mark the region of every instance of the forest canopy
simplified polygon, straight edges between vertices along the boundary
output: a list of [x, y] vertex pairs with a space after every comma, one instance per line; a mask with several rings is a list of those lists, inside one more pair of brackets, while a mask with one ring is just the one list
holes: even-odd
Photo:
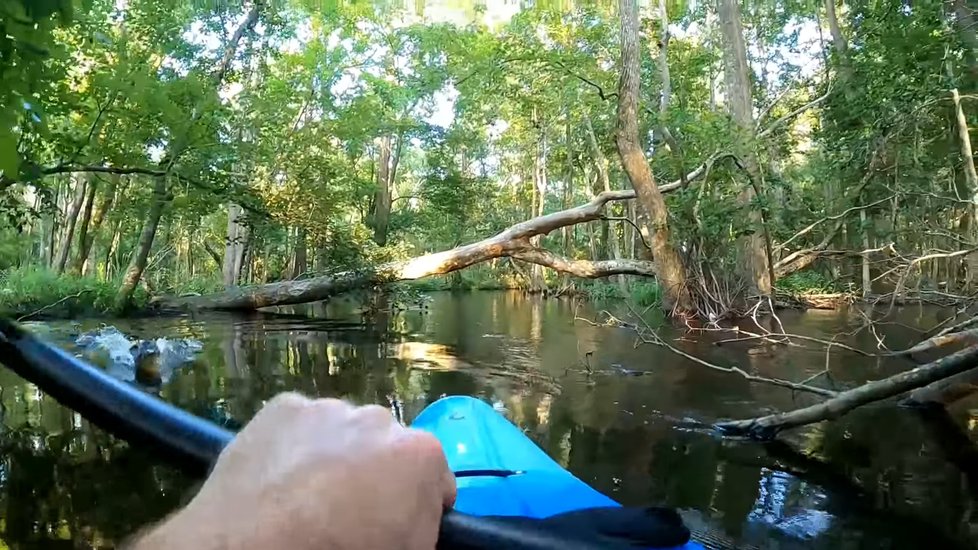
[[669, 1], [601, 3], [454, 2], [325, 3], [308, 1], [22, 0], [0, 6], [0, 262], [8, 296], [61, 285], [64, 295], [88, 291], [103, 304], [123, 308], [147, 295], [209, 294], [226, 288], [238, 294], [193, 303], [251, 307], [322, 298], [354, 287], [457, 271], [450, 283], [565, 290], [586, 285], [576, 278], [606, 278], [616, 294], [640, 278], [655, 280], [664, 307], [713, 319], [745, 312], [756, 303], [789, 291], [842, 292], [869, 297], [955, 297], [972, 293], [978, 237], [978, 183], [969, 131], [977, 110], [978, 32], [970, 0], [915, 2], [892, 0], [801, 2]]

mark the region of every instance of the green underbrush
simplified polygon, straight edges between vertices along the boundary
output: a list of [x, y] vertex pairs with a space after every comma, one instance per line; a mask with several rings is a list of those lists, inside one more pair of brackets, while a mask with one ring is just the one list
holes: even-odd
[[[0, 272], [0, 314], [18, 318], [50, 317], [71, 318], [79, 316], [107, 315], [114, 312], [114, 301], [120, 284], [119, 280], [100, 280], [95, 277], [64, 273], [60, 275], [49, 269], [37, 267], [18, 267]], [[137, 289], [133, 297], [133, 307], [140, 310], [147, 305], [149, 296], [145, 289]]]

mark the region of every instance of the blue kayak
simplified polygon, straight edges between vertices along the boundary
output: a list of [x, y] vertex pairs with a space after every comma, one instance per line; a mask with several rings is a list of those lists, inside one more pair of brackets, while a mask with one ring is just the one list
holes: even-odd
[[[483, 516], [518, 516], [532, 518], [544, 518], [581, 509], [620, 506], [616, 502], [591, 487], [560, 466], [516, 427], [486, 403], [468, 396], [453, 396], [443, 398], [426, 407], [411, 426], [426, 431], [437, 437], [443, 446], [449, 466], [456, 475], [458, 491], [455, 509], [468, 514]], [[702, 546], [692, 541], [678, 548], [684, 550], [702, 550]]]

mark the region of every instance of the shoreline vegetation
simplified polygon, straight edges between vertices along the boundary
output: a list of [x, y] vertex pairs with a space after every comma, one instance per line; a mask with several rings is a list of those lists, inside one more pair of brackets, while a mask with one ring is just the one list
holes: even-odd
[[[131, 306], [122, 312], [115, 308], [114, 296], [118, 281], [67, 273], [60, 275], [46, 268], [28, 267], [0, 271], [0, 315], [20, 320], [68, 319], [80, 317], [134, 317], [175, 312], [159, 309], [156, 304], [161, 296], [194, 296], [220, 290], [222, 286], [220, 280], [197, 277], [161, 289], [144, 284], [135, 290]], [[661, 288], [654, 282], [633, 277], [623, 285], [607, 280], [570, 280], [557, 277], [544, 277], [544, 287], [536, 290], [518, 276], [500, 277], [486, 270], [469, 270], [453, 274], [391, 284], [383, 289], [396, 297], [400, 294], [459, 291], [515, 291], [552, 298], [573, 298], [598, 302], [623, 301], [640, 308], [649, 308], [661, 305]], [[824, 276], [803, 272], [778, 281], [775, 306], [779, 309], [838, 309], [858, 303], [877, 305], [890, 299], [890, 295], [863, 296], [840, 289]], [[950, 306], [958, 303], [954, 296], [936, 291], [918, 291], [915, 296], [903, 296], [896, 304], [922, 303], [940, 306]]]

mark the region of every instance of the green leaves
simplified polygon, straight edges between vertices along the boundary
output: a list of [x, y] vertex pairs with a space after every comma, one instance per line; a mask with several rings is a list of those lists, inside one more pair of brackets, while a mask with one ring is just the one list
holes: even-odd
[[17, 149], [17, 135], [12, 132], [0, 132], [0, 176], [12, 177], [16, 177], [20, 161]]

